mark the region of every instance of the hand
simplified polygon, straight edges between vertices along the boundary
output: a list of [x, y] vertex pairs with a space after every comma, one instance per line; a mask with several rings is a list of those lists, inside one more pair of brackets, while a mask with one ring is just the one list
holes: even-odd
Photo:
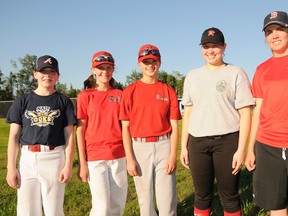
[[59, 177], [58, 179], [60, 183], [67, 183], [72, 177], [72, 167], [65, 166], [60, 173]]
[[232, 167], [233, 169], [232, 174], [235, 175], [240, 171], [243, 165], [244, 161], [244, 152], [240, 151], [237, 150], [233, 156]]
[[166, 163], [166, 174], [168, 175], [173, 173], [176, 169], [177, 165], [177, 160], [176, 162], [177, 158], [176, 157], [170, 156]]
[[256, 167], [256, 163], [255, 156], [254, 152], [248, 152], [247, 157], [246, 155], [245, 165], [249, 172], [250, 171], [251, 171], [255, 169]]
[[128, 161], [127, 159], [127, 169], [128, 173], [132, 176], [138, 176], [140, 175], [140, 171], [139, 166], [136, 160], [134, 159]]
[[180, 160], [182, 164], [185, 168], [189, 169], [189, 165], [188, 150], [186, 149], [182, 149], [181, 152], [180, 156]]
[[88, 182], [89, 180], [89, 170], [87, 164], [83, 164], [85, 165], [79, 165], [77, 175], [79, 180], [81, 180], [83, 182]]
[[15, 168], [13, 169], [8, 169], [7, 173], [6, 180], [9, 186], [14, 189], [18, 189], [20, 187], [21, 183], [21, 178], [19, 173], [17, 169]]

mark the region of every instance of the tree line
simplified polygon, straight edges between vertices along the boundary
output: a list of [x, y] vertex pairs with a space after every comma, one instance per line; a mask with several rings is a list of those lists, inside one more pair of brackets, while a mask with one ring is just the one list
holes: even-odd
[[[30, 91], [36, 88], [37, 83], [32, 74], [37, 57], [38, 56], [26, 54], [23, 58], [19, 58], [18, 62], [14, 60], [11, 60], [13, 71], [10, 72], [8, 76], [5, 76], [0, 68], [0, 101], [13, 100], [21, 95]], [[173, 71], [169, 73], [161, 69], [158, 73], [158, 79], [163, 82], [168, 84], [174, 88], [176, 92], [178, 97], [182, 97], [184, 80], [185, 77], [178, 71]], [[71, 98], [75, 98], [82, 89], [77, 89], [72, 86], [74, 85], [67, 86], [67, 84], [65, 83], [58, 82], [56, 85], [56, 90], [61, 93]], [[126, 76], [126, 80], [125, 84], [115, 81], [114, 86], [115, 88], [124, 89], [128, 85], [134, 82], [142, 77], [142, 73], [135, 70], [130, 74]]]

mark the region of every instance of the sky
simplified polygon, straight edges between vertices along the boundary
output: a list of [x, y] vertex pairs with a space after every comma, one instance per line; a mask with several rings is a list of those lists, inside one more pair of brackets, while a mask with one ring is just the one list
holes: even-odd
[[225, 62], [242, 67], [246, 72], [251, 82], [257, 65], [271, 57], [271, 51], [266, 43], [262, 30], [264, 17], [271, 12], [277, 10], [288, 11], [288, 0], [244, 0], [240, 1], [228, 0], [208, 0], [204, 1], [182, 0], [148, 0], [144, 1], [136, 0], [114, 0], [109, 1], [97, 0], [51, 0], [47, 1], [39, 0], [0, 0], [0, 70], [7, 77], [11, 71], [15, 71], [11, 64], [11, 60], [19, 62], [19, 58], [23, 58], [26, 54], [39, 56], [46, 55], [53, 55], [59, 62], [60, 82], [79, 89], [83, 88], [83, 82], [91, 73], [91, 59], [94, 53], [103, 50], [110, 52], [116, 61], [116, 68], [113, 76], [116, 81], [126, 84], [126, 75], [130, 75], [134, 70], [138, 71], [137, 58], [138, 51], [141, 46], [148, 43], [155, 45], [160, 49], [162, 61], [160, 69], [170, 73], [177, 71], [185, 76], [190, 70], [201, 66], [205, 63], [201, 54], [200, 39], [204, 30], [211, 27], [218, 27], [224, 34], [227, 45], [224, 58]]

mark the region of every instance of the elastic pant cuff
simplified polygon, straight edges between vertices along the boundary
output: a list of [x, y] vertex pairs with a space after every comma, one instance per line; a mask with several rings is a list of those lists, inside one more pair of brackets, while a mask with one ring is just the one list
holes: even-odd
[[196, 208], [195, 206], [194, 208], [194, 216], [209, 216], [210, 214], [210, 209], [201, 210]]

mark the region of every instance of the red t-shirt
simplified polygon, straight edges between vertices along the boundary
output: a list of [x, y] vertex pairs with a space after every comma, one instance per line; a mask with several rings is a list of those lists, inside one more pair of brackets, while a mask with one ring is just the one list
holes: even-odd
[[125, 154], [122, 140], [121, 125], [119, 119], [119, 113], [122, 91], [118, 89], [111, 89], [107, 91], [98, 91], [94, 89], [88, 89], [83, 91], [78, 95], [77, 100], [77, 119], [85, 119], [87, 122], [87, 126], [85, 130], [85, 138], [87, 161], [104, 160], [110, 160], [125, 157]]
[[120, 113], [120, 119], [130, 121], [130, 132], [132, 137], [143, 137], [160, 136], [167, 133], [171, 132], [172, 128], [171, 129], [170, 119], [179, 120], [181, 117], [178, 104], [178, 100], [175, 92], [173, 88], [166, 84], [159, 81], [154, 84], [148, 84], [144, 83], [140, 80], [139, 80], [124, 89], [122, 99]]
[[263, 100], [260, 112], [260, 116], [258, 129], [256, 137], [257, 140], [268, 145], [281, 148], [288, 148], [288, 56], [284, 56], [286, 57], [276, 58], [272, 57], [258, 66], [255, 74], [253, 79], [252, 88], [253, 96], [256, 98], [262, 98]]

